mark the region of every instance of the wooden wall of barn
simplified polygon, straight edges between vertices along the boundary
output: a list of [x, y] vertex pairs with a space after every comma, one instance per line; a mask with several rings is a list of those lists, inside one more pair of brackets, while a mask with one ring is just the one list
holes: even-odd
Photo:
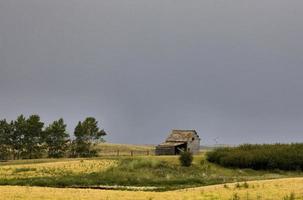
[[187, 144], [188, 145], [187, 147], [191, 153], [192, 152], [193, 154], [197, 154], [199, 152], [200, 148], [200, 140], [196, 135], [194, 139], [194, 140], [189, 141]]
[[156, 149], [155, 154], [158, 155], [175, 155], [175, 150], [174, 146], [165, 147], [163, 146], [157, 146]]

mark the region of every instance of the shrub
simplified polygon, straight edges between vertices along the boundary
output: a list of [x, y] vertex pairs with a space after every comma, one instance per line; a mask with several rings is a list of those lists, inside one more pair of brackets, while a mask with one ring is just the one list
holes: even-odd
[[214, 163], [227, 167], [247, 168], [251, 168], [257, 170], [276, 170], [274, 169], [283, 170], [303, 170], [303, 143], [301, 144], [295, 143], [297, 144], [269, 144], [257, 145], [247, 144], [241, 145], [237, 147], [229, 147], [219, 148], [213, 151], [207, 153], [207, 160]]
[[9, 147], [5, 145], [1, 145], [0, 143], [0, 161], [2, 161], [9, 160], [10, 158], [10, 154]]
[[244, 182], [243, 185], [244, 188], [249, 188], [249, 184], [246, 182]]
[[187, 167], [191, 166], [193, 160], [193, 156], [191, 152], [185, 151], [183, 153], [182, 151], [179, 158], [181, 166], [183, 166]]
[[295, 200], [296, 198], [295, 199], [295, 194], [293, 193], [289, 194], [291, 195], [287, 195], [283, 197], [283, 200]]
[[240, 196], [236, 193], [234, 193], [231, 199], [232, 200], [240, 200]]

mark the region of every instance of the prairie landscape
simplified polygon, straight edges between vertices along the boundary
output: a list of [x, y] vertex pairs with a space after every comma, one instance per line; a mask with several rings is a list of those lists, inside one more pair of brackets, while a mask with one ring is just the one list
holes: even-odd
[[70, 137], [66, 130], [66, 125], [62, 118], [44, 128], [44, 124], [38, 115], [32, 115], [27, 118], [21, 115], [14, 121], [8, 122], [4, 119], [0, 121], [0, 198], [9, 200], [18, 199], [114, 199], [189, 199], [229, 199], [234, 200], [247, 199], [280, 199], [285, 200], [302, 199], [303, 167], [303, 144], [299, 143], [279, 144], [244, 144], [236, 146], [224, 146], [213, 148], [201, 148], [199, 136], [195, 130], [183, 130], [173, 129], [164, 142], [156, 146], [152, 145], [138, 145], [105, 143], [103, 137], [108, 134], [98, 126], [98, 121], [93, 117], [87, 117], [83, 122], [79, 121], [74, 132], [75, 137]]
[[303, 0], [268, 0], [264, 1], [222, 0], [118, 0], [0, 0], [0, 200], [195, 200], [303, 200]]
[[[194, 157], [191, 167], [181, 167], [179, 161], [179, 156], [156, 156], [152, 155], [116, 156], [102, 156], [90, 158], [33, 159], [29, 160], [21, 160], [9, 161], [0, 163], [0, 200], [5, 199], [9, 200], [16, 199], [47, 199], [51, 200], [64, 199], [122, 199], [168, 199], [186, 199], [190, 200], [201, 199], [273, 199], [303, 199], [303, 178], [299, 178], [303, 175], [302, 171], [264, 170], [256, 170], [245, 168], [228, 168], [212, 163], [207, 160], [207, 154], [214, 151], [202, 151]], [[105, 151], [108, 148], [125, 152], [146, 149], [150, 150], [154, 147], [141, 145], [104, 144], [104, 147], [96, 147]]]

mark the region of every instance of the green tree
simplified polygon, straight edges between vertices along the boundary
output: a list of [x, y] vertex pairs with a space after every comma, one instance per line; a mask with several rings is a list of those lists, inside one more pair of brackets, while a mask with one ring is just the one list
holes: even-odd
[[51, 124], [45, 129], [45, 141], [47, 145], [48, 151], [48, 156], [54, 158], [56, 158], [63, 157], [67, 149], [67, 142], [69, 141], [68, 138], [69, 136], [66, 131], [66, 124], [64, 124], [64, 121], [61, 117], [59, 120], [55, 121]]
[[40, 117], [37, 115], [31, 115], [26, 121], [26, 129], [24, 133], [23, 144], [24, 150], [24, 155], [25, 157], [30, 159], [34, 158], [38, 158], [42, 156], [43, 151], [45, 148], [44, 141], [45, 143], [45, 136], [43, 130], [44, 123], [40, 121]]
[[16, 120], [11, 122], [12, 131], [10, 137], [10, 144], [13, 150], [14, 154], [14, 159], [18, 159], [20, 158], [22, 153], [24, 150], [24, 141], [25, 133], [27, 129], [27, 124], [26, 119], [23, 115], [19, 115]]
[[74, 134], [76, 138], [74, 143], [75, 145], [75, 155], [83, 157], [93, 156], [97, 153], [93, 150], [93, 146], [96, 142], [100, 141], [103, 141], [103, 136], [107, 135], [103, 129], [100, 130], [98, 126], [98, 121], [96, 121], [96, 119], [92, 117], [88, 117], [82, 122], [78, 122], [77, 126], [75, 128]]
[[2, 120], [0, 120], [0, 160], [5, 160], [9, 159], [9, 158], [11, 154], [10, 138], [11, 130], [11, 125], [4, 119]]
[[87, 155], [89, 151], [90, 145], [86, 137], [85, 136], [82, 125], [82, 122], [79, 121], [76, 127], [75, 126], [74, 134], [76, 138], [73, 143], [73, 155], [79, 157], [86, 157], [89, 155]]

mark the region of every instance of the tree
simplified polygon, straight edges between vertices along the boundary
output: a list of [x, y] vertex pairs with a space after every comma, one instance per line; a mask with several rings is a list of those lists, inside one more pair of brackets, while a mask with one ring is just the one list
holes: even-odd
[[83, 122], [80, 122], [80, 120], [75, 128], [74, 134], [76, 138], [75, 142], [75, 152], [77, 156], [87, 157], [88, 156], [93, 156], [97, 153], [92, 149], [92, 147], [97, 141], [103, 141], [102, 137], [106, 135], [105, 131], [104, 130], [100, 130], [98, 126], [98, 123], [95, 118], [91, 117], [87, 117]]
[[86, 137], [85, 136], [82, 125], [83, 124], [79, 121], [76, 127], [75, 128], [74, 134], [76, 138], [74, 142], [73, 143], [73, 152], [74, 156], [81, 157], [85, 157], [89, 156], [87, 155], [89, 151], [90, 145]]
[[45, 129], [45, 141], [47, 145], [48, 151], [48, 156], [54, 158], [56, 158], [63, 157], [67, 149], [67, 144], [69, 135], [67, 134], [66, 129], [66, 124], [64, 124], [64, 121], [61, 117], [59, 120], [55, 121], [51, 124]]
[[10, 139], [11, 127], [9, 123], [4, 119], [2, 120], [0, 120], [0, 160], [5, 160], [9, 159], [11, 151], [10, 143]]
[[43, 131], [42, 130], [44, 123], [40, 121], [40, 117], [37, 115], [31, 115], [26, 121], [26, 128], [24, 134], [23, 142], [24, 146], [24, 150], [25, 157], [29, 158], [29, 159], [42, 157], [41, 156], [45, 148], [44, 144], [45, 140], [45, 136]]
[[18, 159], [20, 158], [22, 153], [24, 150], [24, 139], [27, 128], [27, 124], [26, 119], [23, 115], [19, 115], [16, 120], [11, 122], [12, 131], [10, 137], [10, 144], [13, 150], [14, 154], [14, 159]]

